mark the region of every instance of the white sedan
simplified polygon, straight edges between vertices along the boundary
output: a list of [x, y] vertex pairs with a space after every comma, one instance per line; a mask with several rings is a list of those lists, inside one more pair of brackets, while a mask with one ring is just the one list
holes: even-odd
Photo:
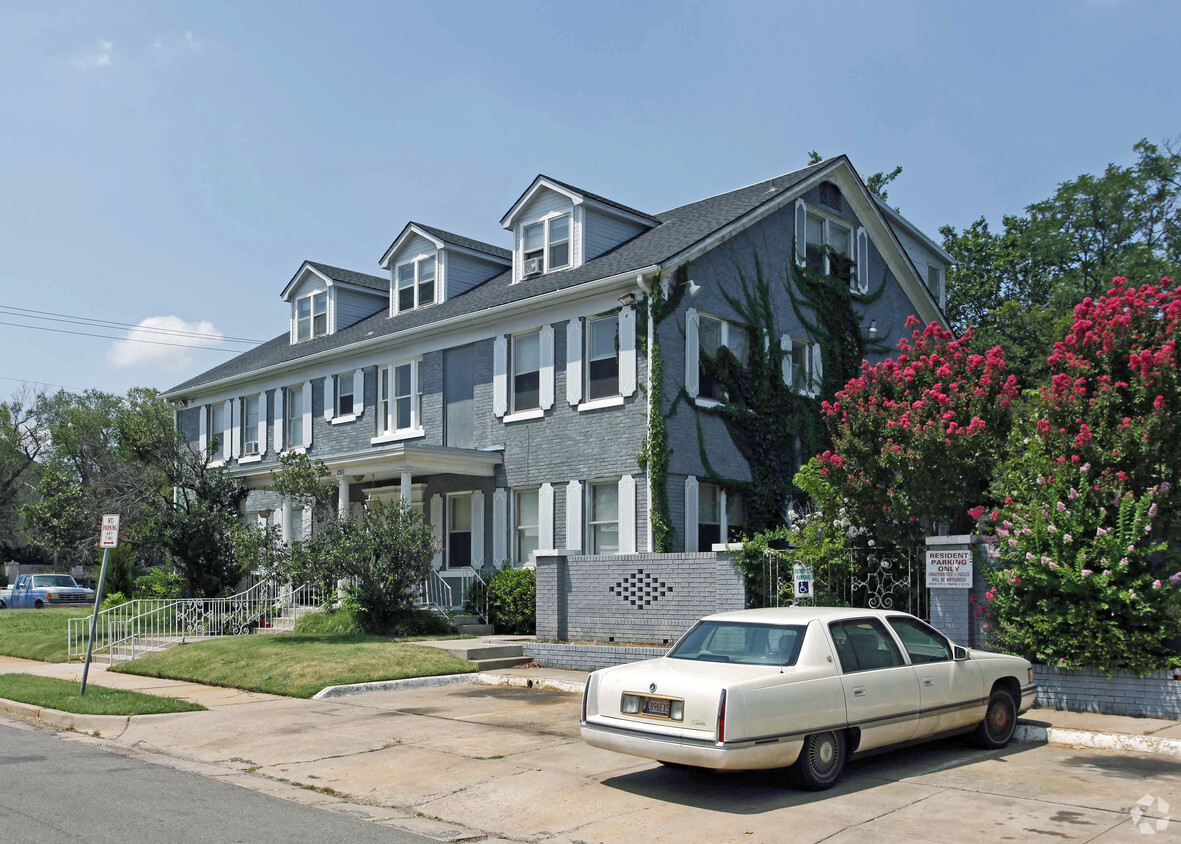
[[1028, 660], [957, 646], [920, 619], [898, 612], [837, 608], [786, 607], [722, 613], [701, 619], [663, 657], [599, 670], [589, 676], [582, 702], [581, 735], [592, 746], [657, 760], [668, 765], [728, 769], [761, 769], [791, 766], [795, 782], [815, 790], [835, 784], [851, 754], [971, 731], [980, 746], [999, 749], [1012, 739], [1018, 715], [1033, 706], [1037, 689]]

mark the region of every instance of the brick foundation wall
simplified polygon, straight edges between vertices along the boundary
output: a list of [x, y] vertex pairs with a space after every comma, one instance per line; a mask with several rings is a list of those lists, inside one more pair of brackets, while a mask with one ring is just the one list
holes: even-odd
[[537, 663], [547, 667], [590, 671], [627, 663], [660, 657], [667, 653], [667, 648], [624, 645], [594, 645], [539, 642], [523, 643], [524, 653]]
[[1116, 715], [1160, 718], [1174, 720], [1181, 719], [1181, 680], [1174, 679], [1173, 671], [1157, 671], [1147, 677], [1138, 677], [1127, 672], [1117, 671], [1111, 677], [1094, 670], [1062, 670], [1040, 665], [1034, 665], [1034, 679], [1038, 684], [1038, 706], [1043, 708]]

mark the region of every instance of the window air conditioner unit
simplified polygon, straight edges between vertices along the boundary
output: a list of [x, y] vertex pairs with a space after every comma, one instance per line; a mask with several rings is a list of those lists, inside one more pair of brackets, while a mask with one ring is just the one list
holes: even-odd
[[540, 275], [543, 271], [543, 258], [538, 257], [525, 260], [524, 264], [523, 277], [530, 277]]
[[244, 445], [243, 452], [245, 456], [257, 455], [259, 451], [258, 443], [254, 442], [249, 442]]

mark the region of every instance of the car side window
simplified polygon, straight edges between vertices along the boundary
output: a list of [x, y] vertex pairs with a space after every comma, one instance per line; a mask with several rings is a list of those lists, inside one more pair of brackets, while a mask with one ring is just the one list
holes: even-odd
[[905, 664], [900, 652], [881, 622], [876, 619], [862, 619], [839, 622], [831, 622], [830, 627], [843, 673], [898, 667]]
[[912, 663], [917, 664], [949, 661], [952, 657], [951, 647], [947, 639], [933, 629], [915, 619], [903, 617], [890, 617], [888, 622], [900, 639]]

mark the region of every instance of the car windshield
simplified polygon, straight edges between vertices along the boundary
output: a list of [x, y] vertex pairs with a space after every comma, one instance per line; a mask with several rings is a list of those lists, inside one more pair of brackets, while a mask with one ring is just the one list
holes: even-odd
[[806, 628], [802, 625], [775, 625], [714, 621], [703, 621], [691, 630], [668, 654], [669, 658], [750, 665], [793, 666], [798, 659]]
[[65, 587], [76, 588], [77, 585], [72, 577], [67, 575], [38, 575], [33, 577], [33, 587]]

